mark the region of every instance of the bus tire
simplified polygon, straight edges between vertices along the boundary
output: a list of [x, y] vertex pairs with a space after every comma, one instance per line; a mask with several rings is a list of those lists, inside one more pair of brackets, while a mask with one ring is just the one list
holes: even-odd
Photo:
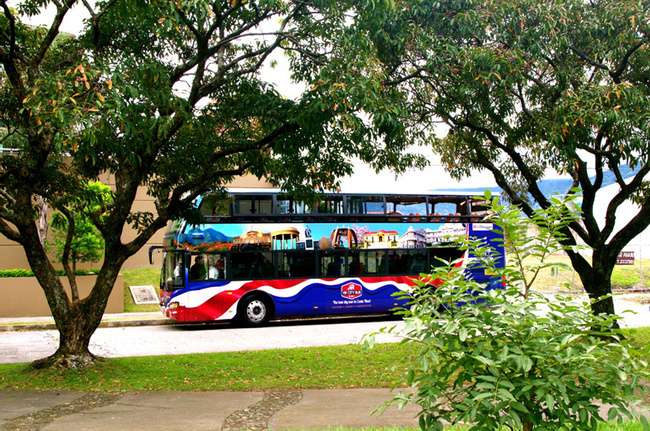
[[246, 326], [262, 326], [268, 323], [272, 315], [272, 305], [270, 299], [260, 295], [252, 295], [242, 299], [238, 307], [238, 319], [240, 323]]

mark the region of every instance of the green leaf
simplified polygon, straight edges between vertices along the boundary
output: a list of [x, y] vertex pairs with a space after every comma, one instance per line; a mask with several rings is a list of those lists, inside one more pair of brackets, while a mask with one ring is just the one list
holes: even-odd
[[616, 408], [612, 407], [608, 410], [608, 421], [612, 421], [616, 419], [618, 416], [618, 411]]

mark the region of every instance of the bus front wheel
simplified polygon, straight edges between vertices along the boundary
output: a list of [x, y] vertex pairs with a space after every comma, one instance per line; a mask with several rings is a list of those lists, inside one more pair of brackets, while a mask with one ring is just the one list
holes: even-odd
[[267, 323], [271, 316], [271, 309], [268, 299], [258, 296], [251, 296], [241, 301], [238, 311], [238, 316], [241, 323], [247, 326], [261, 326]]

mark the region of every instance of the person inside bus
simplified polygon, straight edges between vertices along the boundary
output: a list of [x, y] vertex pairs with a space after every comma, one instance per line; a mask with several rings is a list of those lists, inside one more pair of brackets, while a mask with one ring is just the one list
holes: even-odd
[[190, 268], [190, 273], [189, 275], [191, 279], [196, 280], [201, 280], [205, 278], [206, 274], [206, 269], [202, 255], [196, 255], [194, 264]]
[[358, 255], [353, 255], [352, 260], [349, 265], [349, 275], [361, 275], [363, 270], [363, 263], [360, 262], [359, 257]]
[[334, 261], [330, 261], [327, 266], [326, 276], [337, 276], [339, 275], [339, 271], [337, 265]]
[[215, 280], [219, 278], [219, 270], [216, 265], [215, 261], [216, 257], [209, 257], [210, 267], [209, 265], [208, 274], [208, 279], [213, 280]]
[[219, 257], [217, 261], [217, 256], [213, 256], [209, 258], [210, 265], [208, 271], [208, 279], [213, 280], [221, 279], [225, 278], [224, 265], [223, 258]]
[[174, 285], [179, 286], [183, 285], [183, 272], [182, 263], [181, 259], [179, 259], [176, 264], [174, 270]]
[[224, 279], [225, 277], [225, 270], [224, 259], [221, 257], [220, 257], [217, 262], [217, 268], [219, 272], [219, 277], [220, 279]]

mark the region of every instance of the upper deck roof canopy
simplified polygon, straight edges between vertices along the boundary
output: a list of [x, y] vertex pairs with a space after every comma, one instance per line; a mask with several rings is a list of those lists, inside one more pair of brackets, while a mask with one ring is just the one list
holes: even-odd
[[299, 221], [312, 222], [345, 221], [356, 222], [360, 221], [373, 222], [449, 222], [472, 221], [485, 214], [484, 207], [484, 200], [476, 197], [471, 193], [402, 194], [322, 193], [312, 202], [306, 203], [280, 191], [265, 190], [231, 191], [227, 199], [206, 197], [200, 201], [199, 207], [207, 222], [276, 222]]

